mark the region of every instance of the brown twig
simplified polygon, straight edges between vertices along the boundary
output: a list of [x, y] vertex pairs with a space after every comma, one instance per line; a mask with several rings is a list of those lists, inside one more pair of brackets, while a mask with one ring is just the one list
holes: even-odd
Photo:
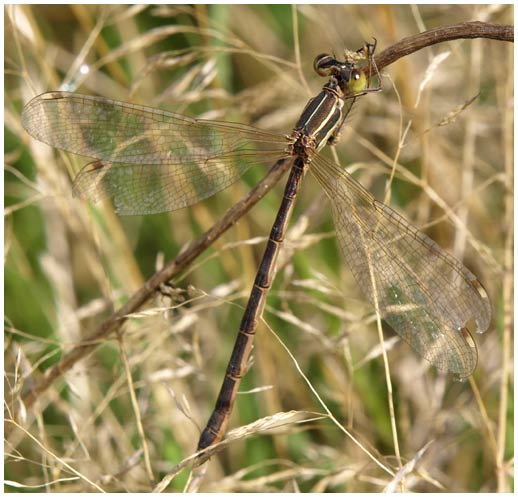
[[414, 35], [404, 38], [381, 52], [375, 59], [379, 71], [403, 57], [429, 46], [439, 43], [460, 39], [487, 38], [502, 41], [514, 42], [514, 26], [508, 25], [502, 25], [473, 21], [450, 25], [442, 26]]
[[24, 395], [23, 399], [26, 409], [30, 407], [38, 397], [44, 391], [60, 376], [73, 367], [75, 363], [95, 349], [100, 342], [123, 324], [128, 315], [136, 311], [149, 300], [160, 285], [170, 280], [191, 264], [195, 259], [209, 247], [227, 230], [233, 225], [272, 189], [291, 165], [291, 160], [280, 159], [271, 169], [264, 179], [259, 183], [241, 200], [226, 212], [223, 218], [202, 235], [174, 260], [152, 276], [121, 308], [99, 326], [93, 334], [71, 350], [54, 366], [46, 372], [38, 384]]
[[[128, 314], [134, 313], [151, 298], [156, 289], [182, 271], [256, 204], [267, 192], [271, 190], [290, 166], [290, 161], [285, 159], [277, 162], [264, 179], [245, 197], [228, 211], [222, 219], [214, 225], [175, 259], [154, 275], [116, 312], [99, 326], [92, 335], [65, 354], [58, 364], [47, 370], [34, 387], [23, 395], [23, 400], [26, 410], [30, 408], [42, 393], [46, 391], [55, 380], [72, 368], [74, 364], [94, 350], [98, 344], [123, 324]], [[504, 41], [514, 41], [514, 26], [492, 24], [479, 22], [467, 22], [454, 25], [440, 27], [403, 39], [385, 50], [376, 58], [376, 65], [381, 70], [401, 58], [425, 47], [438, 43], [457, 39], [474, 38], [486, 38]]]

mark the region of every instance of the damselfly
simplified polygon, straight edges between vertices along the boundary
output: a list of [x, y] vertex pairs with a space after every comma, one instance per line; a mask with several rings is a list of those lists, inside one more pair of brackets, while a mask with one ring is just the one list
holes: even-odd
[[[319, 150], [328, 143], [336, 141], [347, 114], [358, 97], [382, 88], [369, 86], [372, 74], [379, 78], [373, 57], [375, 45], [368, 44], [342, 61], [328, 55], [320, 55], [315, 59], [314, 68], [319, 75], [330, 78], [319, 94], [309, 101], [290, 135], [282, 136], [240, 124], [194, 119], [178, 114], [102, 98], [62, 92], [45, 93], [30, 101], [22, 112], [23, 127], [35, 138], [54, 147], [97, 159], [81, 170], [73, 183], [76, 194], [94, 201], [109, 196], [119, 214], [147, 214], [173, 210], [191, 205], [231, 185], [252, 165], [274, 159], [293, 163], [280, 208], [275, 221], [258, 271], [214, 410], [198, 444], [202, 450], [220, 440], [224, 433], [252, 345], [253, 338], [274, 276], [276, 261], [303, 175], [309, 169], [329, 197], [339, 242], [344, 257], [364, 294], [374, 305], [384, 320], [423, 357], [442, 371], [449, 371], [462, 379], [472, 373], [477, 363], [477, 350], [468, 327], [482, 333], [488, 328], [491, 315], [489, 299], [475, 276], [459, 262], [389, 207], [378, 201], [341, 167], [320, 155]], [[367, 69], [357, 67], [357, 59], [367, 59]]]

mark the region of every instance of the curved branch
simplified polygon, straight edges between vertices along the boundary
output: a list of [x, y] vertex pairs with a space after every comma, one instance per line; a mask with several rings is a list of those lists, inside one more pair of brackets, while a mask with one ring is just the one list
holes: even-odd
[[[128, 315], [135, 312], [150, 299], [159, 286], [181, 272], [245, 214], [277, 183], [292, 163], [288, 160], [281, 160], [274, 166], [263, 180], [246, 196], [228, 211], [223, 218], [202, 235], [174, 260], [167, 264], [163, 269], [156, 273], [136, 292], [131, 296], [127, 303], [105, 321], [85, 340], [67, 352], [57, 364], [45, 372], [42, 377], [33, 387], [22, 396], [26, 409], [30, 408], [41, 394], [46, 391], [53, 382], [74, 366], [74, 364], [94, 350], [100, 342], [122, 326]], [[451, 40], [480, 37], [504, 41], [514, 41], [514, 30], [513, 26], [476, 22], [467, 22], [454, 25], [443, 26], [403, 39], [380, 53], [375, 62], [380, 70], [401, 58], [427, 46]]]
[[42, 379], [30, 390], [23, 395], [23, 401], [26, 408], [30, 408], [37, 398], [43, 392], [58, 378], [73, 367], [75, 363], [93, 351], [102, 340], [121, 327], [129, 315], [141, 308], [153, 295], [159, 287], [187, 268], [191, 263], [209, 247], [226, 231], [232, 226], [272, 189], [291, 166], [291, 160], [280, 159], [270, 170], [263, 180], [259, 183], [242, 199], [226, 212], [222, 219], [216, 223], [196, 240], [189, 245], [187, 249], [147, 280], [142, 287], [131, 296], [128, 301], [106, 320], [86, 339], [67, 352], [57, 364], [45, 372]]
[[508, 25], [502, 25], [473, 21], [450, 25], [442, 26], [414, 35], [404, 38], [381, 52], [375, 59], [379, 71], [401, 58], [424, 48], [435, 44], [458, 39], [464, 39], [485, 38], [502, 41], [514, 42], [514, 26]]

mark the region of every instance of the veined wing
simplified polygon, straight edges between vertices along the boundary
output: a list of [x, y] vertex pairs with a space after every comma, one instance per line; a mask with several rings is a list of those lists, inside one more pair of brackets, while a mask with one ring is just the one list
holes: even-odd
[[476, 324], [477, 332], [482, 333], [488, 328], [491, 316], [491, 308], [487, 294], [474, 275], [458, 261], [442, 249], [431, 239], [411, 225], [391, 208], [378, 201], [349, 174], [336, 164], [318, 155], [311, 164], [310, 169], [321, 185], [330, 199], [338, 239], [344, 257], [364, 294], [379, 310], [382, 318], [423, 357], [440, 370], [451, 372], [462, 378], [470, 375], [477, 364], [477, 349], [468, 329], [469, 323]]
[[251, 165], [280, 158], [288, 145], [285, 137], [240, 124], [194, 119], [178, 114], [153, 108], [96, 97], [64, 92], [49, 92], [36, 97], [25, 106], [22, 113], [22, 125], [33, 137], [56, 148], [96, 159], [81, 170], [74, 182], [74, 192], [95, 202], [106, 196], [111, 197], [118, 214], [148, 214], [178, 209], [195, 203], [227, 187], [238, 179]]

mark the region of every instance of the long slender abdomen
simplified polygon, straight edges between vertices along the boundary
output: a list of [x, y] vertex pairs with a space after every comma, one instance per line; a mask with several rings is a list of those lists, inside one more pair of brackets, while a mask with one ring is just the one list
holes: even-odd
[[274, 277], [276, 260], [283, 241], [304, 171], [305, 164], [301, 158], [296, 158], [286, 185], [282, 202], [270, 234], [254, 283], [227, 369], [223, 383], [213, 412], [198, 441], [198, 451], [220, 441], [224, 434], [240, 384], [252, 347], [254, 338], [258, 323], [262, 316], [268, 292]]

